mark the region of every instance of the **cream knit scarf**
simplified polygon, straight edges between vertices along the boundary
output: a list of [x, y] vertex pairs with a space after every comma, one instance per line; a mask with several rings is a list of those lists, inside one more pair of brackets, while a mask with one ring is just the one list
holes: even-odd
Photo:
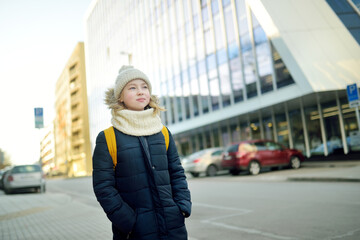
[[147, 136], [152, 135], [161, 131], [163, 127], [163, 125], [159, 116], [153, 114], [154, 109], [149, 109], [142, 111], [134, 111], [125, 109], [123, 110], [111, 110], [112, 118], [111, 123], [115, 128], [124, 133], [128, 135], [137, 136]]

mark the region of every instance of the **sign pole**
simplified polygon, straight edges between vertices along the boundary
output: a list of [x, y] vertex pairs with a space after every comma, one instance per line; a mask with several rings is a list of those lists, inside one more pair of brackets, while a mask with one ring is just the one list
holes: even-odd
[[355, 111], [356, 113], [356, 115], [358, 127], [359, 134], [360, 132], [360, 120], [359, 107], [356, 107]]
[[39, 130], [39, 142], [40, 146], [39, 161], [40, 166], [42, 169], [42, 165], [41, 148], [41, 130], [44, 126], [43, 115], [43, 108], [34, 108], [35, 122], [35, 128], [38, 128]]

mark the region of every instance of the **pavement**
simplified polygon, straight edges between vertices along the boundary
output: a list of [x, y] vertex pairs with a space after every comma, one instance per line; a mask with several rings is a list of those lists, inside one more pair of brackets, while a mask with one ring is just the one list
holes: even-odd
[[287, 177], [287, 181], [322, 181], [345, 182], [360, 182], [360, 160], [344, 160], [342, 161], [306, 161], [302, 164], [302, 168], [306, 169], [311, 169], [311, 171], [301, 171], [301, 173], [296, 173], [292, 175]]
[[[111, 225], [101, 208], [82, 203], [63, 193], [48, 192], [43, 194], [22, 194], [6, 195], [0, 190], [0, 239], [3, 240], [53, 240], [58, 240], [67, 239], [71, 240], [94, 239], [112, 239]], [[279, 171], [269, 172], [255, 176], [259, 180], [267, 181], [272, 180], [303, 181], [321, 181], [344, 182], [360, 182], [360, 160], [348, 160], [344, 161], [305, 161], [300, 170]], [[277, 178], [271, 179], [273, 176], [277, 176]], [[237, 180], [245, 179], [241, 177]]]

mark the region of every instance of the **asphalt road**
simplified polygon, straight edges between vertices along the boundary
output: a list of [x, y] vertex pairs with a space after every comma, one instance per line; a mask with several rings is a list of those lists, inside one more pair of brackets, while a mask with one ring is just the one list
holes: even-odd
[[[193, 209], [192, 216], [186, 220], [190, 240], [204, 239], [209, 240], [229, 239], [252, 239], [256, 240], [271, 239], [360, 239], [360, 184], [348, 182], [289, 182], [284, 180], [284, 175], [288, 176], [303, 171], [313, 171], [309, 169], [300, 169], [298, 170], [286, 170], [264, 173], [257, 176], [237, 176], [223, 175], [212, 178], [201, 177], [197, 178], [188, 178], [189, 187], [192, 195]], [[75, 200], [93, 207], [100, 208], [94, 197], [90, 177], [74, 179], [59, 179], [49, 180], [47, 186], [48, 191], [54, 193], [58, 192], [67, 194]], [[108, 221], [105, 217], [104, 221]]]

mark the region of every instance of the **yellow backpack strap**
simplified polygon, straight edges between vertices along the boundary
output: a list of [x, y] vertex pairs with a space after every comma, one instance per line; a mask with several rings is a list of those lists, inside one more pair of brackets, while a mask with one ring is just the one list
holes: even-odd
[[117, 148], [116, 143], [115, 132], [113, 127], [110, 127], [106, 129], [105, 128], [104, 132], [108, 148], [110, 154], [113, 160], [114, 168], [116, 167], [117, 161]]
[[168, 130], [164, 125], [162, 129], [162, 134], [164, 135], [166, 147], [166, 150], [168, 150], [169, 142], [169, 135]]

